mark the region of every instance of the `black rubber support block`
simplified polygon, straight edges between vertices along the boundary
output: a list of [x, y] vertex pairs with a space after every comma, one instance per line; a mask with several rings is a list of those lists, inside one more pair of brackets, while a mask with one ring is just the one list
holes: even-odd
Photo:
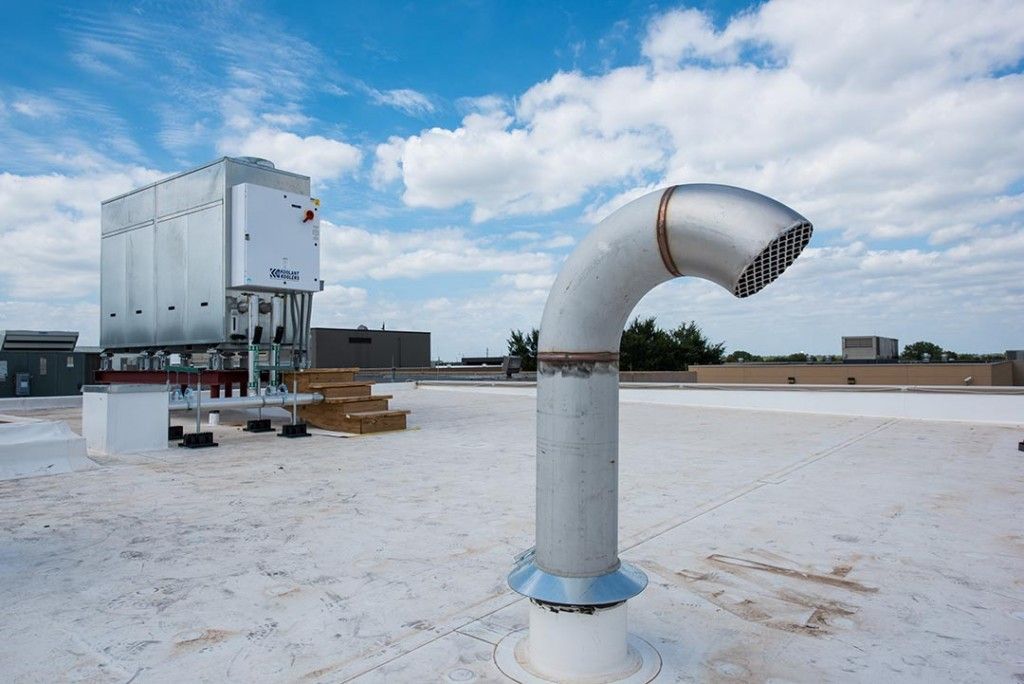
[[293, 425], [289, 424], [283, 425], [281, 433], [277, 436], [289, 438], [308, 437], [312, 436], [307, 431], [307, 424], [303, 423], [298, 423]]
[[254, 433], [274, 432], [275, 430], [271, 425], [271, 419], [252, 419], [247, 421], [247, 424], [244, 430]]
[[180, 447], [193, 449], [215, 447], [219, 444], [214, 442], [212, 432], [200, 432], [198, 433], [189, 433], [184, 435]]

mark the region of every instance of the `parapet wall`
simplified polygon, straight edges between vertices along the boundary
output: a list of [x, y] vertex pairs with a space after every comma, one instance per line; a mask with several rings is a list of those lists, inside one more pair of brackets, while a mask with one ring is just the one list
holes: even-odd
[[696, 373], [698, 383], [709, 383], [847, 385], [953, 386], [1003, 386], [1024, 385], [1024, 362], [1001, 361], [992, 363], [912, 363], [890, 364], [769, 364], [751, 363], [691, 366], [690, 370]]

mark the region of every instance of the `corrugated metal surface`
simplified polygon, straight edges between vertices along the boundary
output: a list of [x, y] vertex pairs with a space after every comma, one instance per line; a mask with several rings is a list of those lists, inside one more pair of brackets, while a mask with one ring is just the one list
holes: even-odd
[[223, 224], [223, 214], [221, 206], [204, 208], [188, 215], [186, 225], [186, 334], [182, 344], [199, 342], [213, 344], [227, 339], [228, 324], [226, 314], [225, 268], [227, 232]]
[[151, 224], [126, 233], [126, 254], [125, 283], [127, 311], [123, 323], [126, 337], [134, 344], [149, 346], [156, 344], [156, 319], [154, 309], [155, 289], [154, 228]]

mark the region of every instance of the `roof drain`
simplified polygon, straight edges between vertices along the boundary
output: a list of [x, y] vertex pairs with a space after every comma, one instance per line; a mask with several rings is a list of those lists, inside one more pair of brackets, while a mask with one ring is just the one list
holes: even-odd
[[623, 327], [638, 301], [655, 286], [683, 274], [713, 281], [739, 297], [752, 295], [776, 279], [796, 258], [811, 238], [812, 226], [804, 217], [775, 200], [753, 192], [724, 185], [695, 184], [676, 186], [638, 198], [607, 217], [574, 249], [551, 288], [541, 323], [538, 358], [537, 415], [536, 547], [519, 557], [508, 579], [511, 588], [532, 600], [527, 638], [510, 635], [496, 651], [499, 666], [516, 680], [650, 681], [660, 668], [660, 657], [645, 641], [626, 635], [626, 601], [646, 588], [645, 573], [618, 558], [618, 351]]

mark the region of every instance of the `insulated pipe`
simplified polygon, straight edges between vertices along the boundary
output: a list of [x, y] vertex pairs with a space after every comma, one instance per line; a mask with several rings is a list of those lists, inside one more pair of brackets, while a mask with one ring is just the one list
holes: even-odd
[[543, 313], [538, 349], [537, 420], [536, 548], [519, 558], [508, 579], [515, 591], [543, 603], [579, 606], [602, 606], [622, 602], [641, 592], [648, 583], [645, 574], [618, 559], [618, 352], [623, 328], [632, 310], [644, 295], [659, 284], [682, 275], [697, 276], [719, 284], [740, 298], [752, 295], [774, 280], [794, 261], [810, 239], [813, 227], [804, 217], [773, 199], [737, 187], [696, 184], [671, 187], [639, 198], [606, 217], [573, 251], [553, 284]]
[[302, 364], [302, 368], [308, 368], [310, 362], [309, 347], [309, 343], [311, 328], [311, 324], [313, 297], [313, 292], [305, 293], [306, 303], [306, 312], [303, 329]]
[[259, 395], [259, 372], [257, 368], [259, 357], [259, 345], [254, 340], [259, 319], [259, 296], [255, 294], [248, 294], [248, 351], [247, 364], [248, 372], [248, 395]]
[[[309, 405], [323, 402], [324, 396], [318, 393], [278, 393], [265, 395], [251, 395], [243, 397], [227, 397], [216, 399], [208, 399], [202, 402], [202, 407], [210, 410], [263, 408], [276, 406], [285, 407], [293, 405]], [[169, 411], [184, 411], [195, 410], [199, 402], [189, 397], [176, 400], [169, 401]]]
[[277, 328], [284, 325], [284, 298], [280, 295], [275, 295], [270, 299], [271, 305], [270, 336], [271, 343], [270, 350], [270, 363], [271, 367], [269, 377], [269, 385], [273, 388], [277, 387], [279, 378], [278, 367], [280, 364], [280, 356], [281, 344], [276, 341], [277, 337]]

